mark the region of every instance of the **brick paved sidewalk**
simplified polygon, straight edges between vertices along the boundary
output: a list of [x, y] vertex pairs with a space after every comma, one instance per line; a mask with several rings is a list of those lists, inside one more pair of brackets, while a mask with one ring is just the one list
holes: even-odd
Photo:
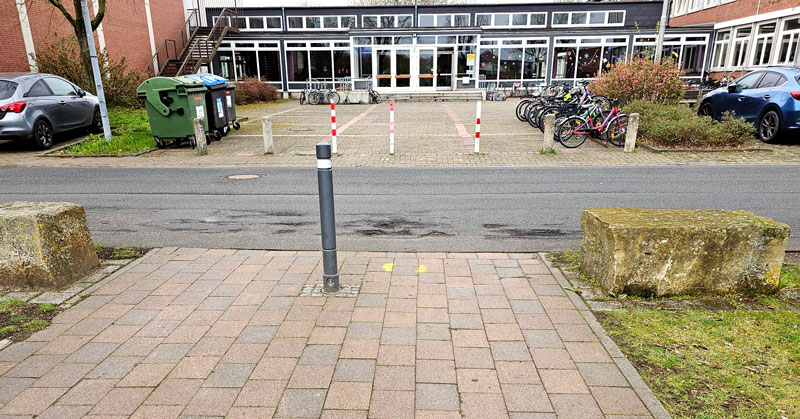
[[480, 417], [491, 418], [594, 417], [669, 417], [575, 293], [564, 290], [565, 280], [536, 254], [340, 253], [342, 281], [356, 297], [299, 296], [320, 282], [319, 252], [281, 252], [163, 248], [111, 275], [95, 293], [57, 316], [50, 327], [0, 351], [0, 416], [53, 418], [102, 417], [170, 418], [195, 416], [214, 417], [436, 418]]

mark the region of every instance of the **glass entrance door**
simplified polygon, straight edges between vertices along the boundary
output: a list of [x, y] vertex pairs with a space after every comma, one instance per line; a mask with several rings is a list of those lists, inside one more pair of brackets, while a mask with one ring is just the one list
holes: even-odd
[[394, 75], [396, 88], [407, 88], [411, 87], [411, 49], [397, 49], [395, 52], [395, 70]]
[[412, 49], [390, 49], [375, 49], [376, 77], [376, 87], [390, 89], [406, 89], [412, 87]]
[[392, 70], [393, 64], [392, 50], [388, 49], [375, 49], [376, 58], [375, 60], [377, 65], [376, 78], [376, 88], [389, 88], [393, 87], [393, 74]]
[[436, 87], [440, 90], [453, 90], [454, 76], [453, 78], [454, 70], [454, 47], [437, 47], [436, 78]]
[[434, 88], [434, 69], [435, 53], [434, 49], [420, 49], [418, 52], [419, 59], [418, 74], [418, 84], [420, 88]]

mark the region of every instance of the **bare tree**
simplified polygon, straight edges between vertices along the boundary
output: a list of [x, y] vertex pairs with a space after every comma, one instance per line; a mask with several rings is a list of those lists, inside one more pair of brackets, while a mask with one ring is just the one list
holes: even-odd
[[[70, 12], [61, 0], [47, 0], [47, 2], [60, 12], [71, 26], [77, 39], [79, 47], [81, 61], [88, 80], [94, 85], [94, 80], [91, 63], [91, 59], [85, 25], [81, 9], [81, 0], [71, 0], [73, 8], [74, 14]], [[93, 33], [101, 23], [104, 17], [106, 9], [106, 0], [98, 0], [98, 6], [94, 18], [90, 21]], [[29, 5], [36, 0], [25, 0]]]

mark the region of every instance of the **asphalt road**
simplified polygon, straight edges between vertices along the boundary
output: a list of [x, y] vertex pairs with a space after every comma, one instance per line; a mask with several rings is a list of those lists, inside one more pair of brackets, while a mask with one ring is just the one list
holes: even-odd
[[[673, 167], [603, 167], [416, 169], [374, 168], [334, 168], [334, 180], [339, 248], [344, 250], [389, 251], [539, 251], [577, 247], [581, 236], [579, 221], [581, 210], [590, 207], [704, 208], [744, 209], [788, 223], [796, 231], [800, 231], [800, 166], [677, 166]], [[85, 206], [95, 242], [113, 245], [218, 247], [262, 249], [320, 249], [315, 168], [82, 169], [72, 168], [0, 168], [0, 201], [32, 200], [71, 201]], [[258, 174], [256, 179], [232, 180], [227, 175]], [[789, 249], [800, 250], [800, 234], [790, 239]]]

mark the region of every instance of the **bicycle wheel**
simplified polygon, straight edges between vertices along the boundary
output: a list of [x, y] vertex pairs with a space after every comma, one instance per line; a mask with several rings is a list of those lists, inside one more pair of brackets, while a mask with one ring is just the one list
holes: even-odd
[[608, 125], [603, 134], [604, 138], [608, 140], [612, 144], [618, 147], [624, 146], [628, 122], [628, 116], [624, 114], [621, 114], [611, 120]]
[[515, 110], [515, 114], [518, 120], [521, 121], [525, 121], [525, 115], [524, 113], [525, 109], [530, 102], [529, 100], [523, 99], [517, 105]]
[[326, 97], [326, 100], [328, 104], [332, 103], [339, 104], [340, 100], [340, 96], [337, 92], [333, 91], [330, 91]]
[[371, 99], [374, 103], [379, 104], [382, 102], [381, 94], [376, 91], [372, 90], [370, 93]]
[[315, 105], [319, 104], [322, 99], [322, 94], [319, 92], [310, 92], [308, 98], [309, 105], [310, 104]]
[[544, 104], [540, 102], [533, 105], [528, 108], [526, 112], [526, 119], [530, 126], [535, 127], [533, 128], [538, 128], [538, 120], [537, 115], [540, 110], [544, 107]]
[[543, 109], [539, 114], [538, 119], [537, 126], [541, 132], [544, 132], [544, 120], [545, 116], [552, 114], [557, 116], [560, 112], [560, 107], [556, 106], [552, 106]]
[[597, 105], [598, 109], [605, 112], [609, 111], [613, 108], [611, 102], [607, 96], [601, 95], [592, 95], [591, 102]]
[[587, 120], [577, 116], [572, 116], [565, 119], [559, 127], [558, 133], [556, 136], [563, 146], [567, 148], [576, 148], [583, 144], [588, 136], [582, 131]]
[[300, 105], [303, 105], [306, 101], [306, 95], [305, 91], [301, 91], [299, 101]]

